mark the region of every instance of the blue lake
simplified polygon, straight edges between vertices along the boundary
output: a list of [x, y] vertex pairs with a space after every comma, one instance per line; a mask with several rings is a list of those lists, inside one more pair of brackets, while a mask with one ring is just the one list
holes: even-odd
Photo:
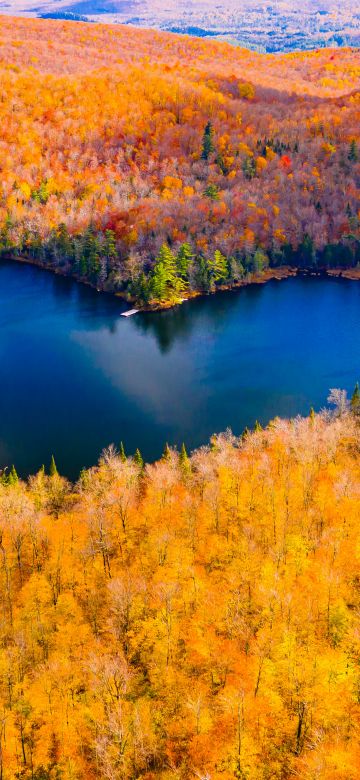
[[60, 472], [75, 479], [81, 467], [95, 464], [103, 447], [122, 440], [129, 454], [138, 446], [147, 461], [159, 457], [166, 441], [179, 446], [184, 440], [189, 450], [208, 442], [210, 435], [230, 427], [237, 434], [257, 420], [264, 423], [276, 415], [285, 416], [307, 413], [311, 405], [318, 409], [325, 405], [330, 387], [342, 387], [351, 391], [360, 374], [360, 283], [339, 279], [297, 277], [196, 299], [167, 312], [138, 314], [128, 319], [119, 316], [128, 307], [120, 300], [31, 266], [8, 262], [0, 262], [0, 349], [1, 371], [0, 394], [0, 468], [14, 463], [20, 475], [34, 472], [54, 454]]

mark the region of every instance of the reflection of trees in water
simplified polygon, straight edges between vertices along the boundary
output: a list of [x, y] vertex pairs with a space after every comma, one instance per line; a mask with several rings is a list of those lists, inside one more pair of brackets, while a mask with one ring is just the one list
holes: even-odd
[[[262, 291], [262, 285], [251, 285], [240, 290], [220, 291], [212, 295], [204, 295], [169, 310], [139, 314], [131, 319], [131, 324], [143, 333], [154, 336], [161, 352], [165, 354], [170, 351], [174, 343], [180, 340], [185, 341], [190, 337], [193, 330], [203, 320], [202, 327], [223, 326], [234, 308], [239, 304], [239, 295], [241, 295], [241, 306], [253, 310], [254, 304]], [[55, 304], [60, 310], [65, 305], [70, 303], [77, 318], [77, 325], [81, 324], [84, 329], [97, 330], [106, 328], [111, 335], [116, 333], [121, 322], [120, 313], [128, 307], [121, 298], [116, 298], [113, 294], [100, 292], [69, 277], [59, 275], [37, 266], [17, 264], [15, 269], [36, 277], [35, 281], [40, 306], [42, 297], [50, 293]], [[8, 261], [9, 266], [13, 271], [14, 261]]]
[[195, 306], [189, 312], [189, 303], [169, 310], [155, 313], [149, 312], [135, 316], [133, 322], [142, 333], [155, 337], [159, 347], [160, 351], [164, 354], [170, 351], [174, 342], [180, 339], [185, 340], [190, 336], [196, 321]]
[[239, 304], [239, 294], [243, 296], [243, 304], [252, 307], [262, 290], [262, 286], [254, 285], [240, 290], [220, 292], [213, 295], [204, 296], [188, 301], [181, 305], [164, 311], [154, 312], [147, 312], [143, 314], [135, 315], [132, 321], [141, 332], [155, 337], [160, 350], [164, 354], [170, 351], [174, 343], [179, 340], [186, 341], [202, 319], [202, 332], [206, 331], [206, 326], [212, 327], [215, 323], [217, 327], [224, 325], [232, 312]]
[[78, 322], [86, 329], [96, 330], [105, 329], [112, 334], [116, 333], [119, 323], [119, 318], [124, 305], [122, 300], [116, 299], [114, 295], [102, 292], [98, 292], [89, 286], [83, 284], [71, 279], [63, 277], [52, 277], [53, 285], [52, 291], [54, 299], [61, 302], [62, 300], [70, 301], [76, 314]]

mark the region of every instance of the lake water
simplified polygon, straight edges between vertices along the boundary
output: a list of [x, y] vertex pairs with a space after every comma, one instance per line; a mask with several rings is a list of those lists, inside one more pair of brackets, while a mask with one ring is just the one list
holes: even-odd
[[127, 319], [119, 316], [128, 307], [121, 301], [31, 266], [7, 262], [0, 262], [0, 349], [1, 371], [0, 394], [0, 468], [13, 463], [22, 475], [34, 472], [54, 454], [60, 472], [76, 479], [81, 467], [95, 464], [103, 447], [122, 440], [129, 454], [139, 447], [147, 461], [159, 457], [166, 441], [180, 446], [183, 440], [190, 450], [208, 441], [212, 433], [231, 427], [236, 435], [259, 419], [263, 424], [276, 415], [288, 416], [323, 407], [330, 387], [342, 387], [351, 391], [360, 374], [360, 283], [345, 280], [321, 278], [292, 278], [189, 301], [176, 309], [159, 313], [143, 313]]

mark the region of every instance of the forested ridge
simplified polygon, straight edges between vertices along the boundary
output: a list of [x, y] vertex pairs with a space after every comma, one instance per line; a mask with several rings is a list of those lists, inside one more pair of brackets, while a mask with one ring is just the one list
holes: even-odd
[[358, 49], [321, 50], [280, 56], [258, 54], [223, 43], [125, 27], [1, 17], [0, 24], [0, 97], [1, 141], [0, 251], [8, 256], [18, 255], [150, 305], [174, 302], [195, 291], [210, 291], [222, 286], [238, 284], [269, 267], [292, 266], [309, 269], [357, 266], [360, 258], [359, 219], [360, 147], [359, 143], [360, 69]]
[[127, 458], [123, 447], [106, 449], [96, 467], [83, 471], [74, 487], [59, 475], [53, 458], [48, 475], [43, 468], [26, 482], [19, 481], [14, 467], [0, 479], [0, 770], [1, 780], [230, 780], [291, 780], [357, 780], [360, 772], [359, 564], [360, 548], [360, 395], [358, 385], [349, 404], [343, 391], [331, 391], [334, 410], [289, 421], [277, 419], [236, 439], [230, 432], [215, 437], [190, 457], [183, 446], [180, 453], [166, 447], [161, 461], [145, 466], [139, 453]]

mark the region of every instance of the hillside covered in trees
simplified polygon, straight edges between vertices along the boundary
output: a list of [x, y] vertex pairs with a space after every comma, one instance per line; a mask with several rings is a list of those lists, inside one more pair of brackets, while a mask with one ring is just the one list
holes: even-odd
[[2, 17], [0, 21], [1, 127], [0, 250], [9, 256], [19, 255], [90, 282], [98, 288], [116, 291], [151, 304], [177, 300], [194, 291], [210, 291], [221, 285], [238, 284], [255, 272], [283, 265], [310, 268], [354, 267], [359, 261], [360, 115], [360, 78], [359, 53], [356, 49], [326, 50], [277, 56], [258, 54], [222, 43], [124, 27]]
[[98, 466], [82, 473], [75, 487], [59, 476], [53, 460], [48, 477], [43, 469], [26, 483], [19, 481], [14, 468], [0, 479], [0, 775], [3, 780], [231, 780], [284, 780], [295, 777], [305, 780], [357, 780], [360, 772], [360, 695], [359, 640], [360, 394], [357, 386], [350, 408], [343, 392], [333, 391], [336, 410], [290, 421], [274, 420], [265, 431], [258, 428], [236, 440], [228, 431], [189, 457], [183, 447], [180, 454], [167, 448], [161, 461], [144, 467], [139, 451], [131, 458], [111, 447], [104, 452]]

